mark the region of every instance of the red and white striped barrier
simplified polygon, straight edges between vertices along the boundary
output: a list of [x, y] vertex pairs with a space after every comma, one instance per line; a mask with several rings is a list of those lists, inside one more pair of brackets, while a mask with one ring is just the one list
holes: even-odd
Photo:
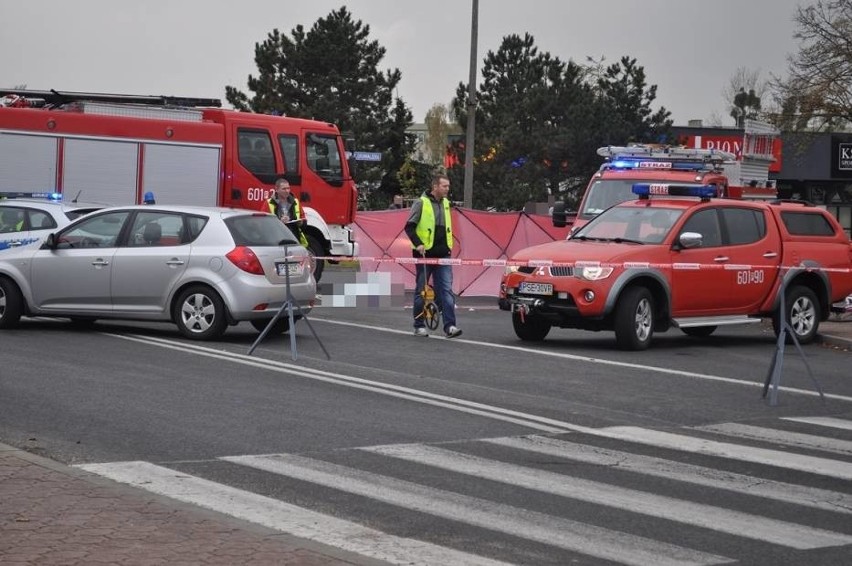
[[388, 257], [348, 256], [317, 256], [317, 259], [340, 261], [349, 261], [414, 265], [418, 264], [433, 265], [496, 267], [623, 267], [627, 269], [661, 269], [684, 270], [714, 270], [743, 271], [763, 269], [774, 269], [833, 272], [838, 273], [852, 273], [852, 268], [830, 268], [799, 265], [795, 266], [788, 266], [752, 264], [706, 264], [690, 262], [659, 263], [645, 262], [607, 262], [578, 260], [570, 262], [563, 262], [546, 259], [532, 259], [523, 261], [500, 259], [424, 258], [402, 257], [398, 258]]

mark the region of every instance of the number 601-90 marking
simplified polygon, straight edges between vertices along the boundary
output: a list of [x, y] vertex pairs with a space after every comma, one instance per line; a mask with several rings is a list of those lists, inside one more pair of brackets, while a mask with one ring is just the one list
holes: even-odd
[[737, 271], [737, 285], [758, 284], [763, 283], [765, 279], [765, 274], [764, 270], [747, 270], [743, 271]]

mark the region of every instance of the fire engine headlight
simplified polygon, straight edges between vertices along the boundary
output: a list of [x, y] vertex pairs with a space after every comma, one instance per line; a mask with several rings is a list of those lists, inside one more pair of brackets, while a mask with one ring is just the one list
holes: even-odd
[[611, 275], [613, 271], [613, 267], [589, 266], [584, 266], [575, 268], [575, 273], [578, 278], [590, 281], [595, 281], [605, 279]]

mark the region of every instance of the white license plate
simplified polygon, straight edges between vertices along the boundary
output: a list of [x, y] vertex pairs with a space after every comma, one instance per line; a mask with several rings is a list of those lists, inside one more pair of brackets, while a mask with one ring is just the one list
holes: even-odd
[[519, 293], [542, 295], [551, 295], [553, 292], [553, 288], [552, 284], [548, 283], [522, 282], [519, 285]]
[[289, 275], [301, 275], [302, 271], [302, 264], [299, 262], [276, 262], [276, 269], [279, 276], [286, 276], [286, 270], [289, 270]]

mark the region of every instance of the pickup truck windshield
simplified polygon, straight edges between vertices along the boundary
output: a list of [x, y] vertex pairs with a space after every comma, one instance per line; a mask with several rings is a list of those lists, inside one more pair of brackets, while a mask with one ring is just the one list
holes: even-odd
[[647, 244], [658, 244], [662, 242], [684, 211], [680, 209], [657, 207], [644, 207], [640, 208], [626, 206], [611, 208], [594, 218], [590, 223], [584, 226], [571, 236], [571, 240], [613, 241], [618, 242], [629, 242]]

